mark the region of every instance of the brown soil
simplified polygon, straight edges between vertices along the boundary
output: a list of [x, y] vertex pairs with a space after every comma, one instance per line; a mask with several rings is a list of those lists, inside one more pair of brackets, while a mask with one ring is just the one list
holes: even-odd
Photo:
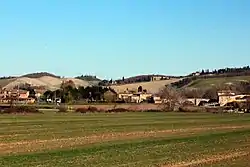
[[232, 153], [223, 153], [218, 155], [214, 155], [207, 158], [195, 160], [190, 162], [191, 161], [187, 162], [181, 162], [177, 164], [172, 164], [164, 165], [161, 167], [186, 167], [195, 166], [199, 166], [203, 164], [211, 164], [215, 163], [219, 161], [228, 160], [226, 159], [231, 159], [235, 158], [249, 155], [249, 152], [234, 152]]
[[168, 134], [181, 134], [188, 133], [193, 132], [191, 133], [212, 130], [221, 130], [234, 129], [249, 128], [250, 126], [223, 126], [219, 127], [211, 127], [179, 129], [168, 130], [152, 131], [145, 131], [133, 132], [125, 133], [123, 132], [94, 135], [81, 137], [67, 138], [52, 139], [46, 140], [38, 140], [24, 141], [16, 142], [4, 143], [0, 143], [0, 154], [3, 154], [19, 152], [30, 152], [40, 150], [56, 148], [61, 148], [74, 146], [79, 145], [91, 144], [106, 141], [122, 140], [127, 139], [131, 139], [142, 138], [151, 137], [162, 136]]

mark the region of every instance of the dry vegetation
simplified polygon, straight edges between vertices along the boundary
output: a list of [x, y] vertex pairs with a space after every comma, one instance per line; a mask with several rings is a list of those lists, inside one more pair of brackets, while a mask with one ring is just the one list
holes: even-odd
[[142, 86], [142, 88], [147, 90], [148, 92], [153, 93], [158, 93], [160, 89], [161, 90], [166, 85], [168, 85], [174, 82], [176, 82], [180, 80], [181, 79], [173, 78], [169, 80], [164, 80], [148, 82], [144, 82], [128, 84], [114, 86], [110, 86], [117, 92], [123, 92], [127, 90], [127, 89], [132, 90], [137, 90], [139, 86]]
[[86, 81], [80, 79], [70, 78], [63, 78], [65, 79], [48, 76], [43, 76], [39, 78], [33, 78], [23, 77], [12, 79], [1, 79], [0, 82], [0, 86], [4, 87], [5, 88], [10, 89], [18, 85], [26, 84], [30, 84], [30, 85], [39, 87], [40, 86], [44, 87], [48, 89], [53, 90], [60, 88], [61, 85], [63, 81], [65, 81], [72, 80], [76, 86], [76, 87], [83, 86], [83, 87], [90, 86], [94, 83]]
[[250, 144], [250, 119], [248, 115], [193, 113], [149, 113], [143, 112], [103, 113], [89, 114], [44, 112], [44, 114], [20, 115], [0, 115], [0, 166], [36, 166], [57, 167], [84, 166], [88, 167], [93, 166], [126, 166], [130, 167], [147, 166], [177, 167], [196, 166], [232, 166], [243, 167], [248, 165]]

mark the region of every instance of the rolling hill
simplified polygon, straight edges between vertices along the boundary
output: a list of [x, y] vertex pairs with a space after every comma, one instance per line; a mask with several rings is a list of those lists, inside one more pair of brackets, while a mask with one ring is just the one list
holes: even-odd
[[9, 89], [13, 89], [16, 86], [26, 84], [30, 84], [31, 86], [35, 86], [40, 87], [40, 86], [44, 87], [49, 90], [55, 90], [59, 88], [60, 88], [62, 82], [65, 81], [71, 80], [75, 83], [76, 87], [83, 86], [85, 87], [95, 85], [99, 83], [97, 82], [90, 82], [79, 79], [71, 78], [60, 78], [49, 76], [43, 76], [39, 78], [20, 77], [9, 79], [1, 79], [0, 82], [0, 86], [3, 88]]
[[142, 88], [147, 90], [147, 92], [152, 93], [154, 94], [159, 92], [160, 90], [160, 89], [164, 88], [165, 85], [168, 85], [175, 82], [177, 82], [181, 79], [173, 78], [168, 80], [163, 80], [147, 82], [142, 82], [129, 84], [117, 85], [112, 86], [110, 87], [116, 91], [116, 92], [120, 93], [126, 91], [127, 89], [132, 90], [137, 90], [139, 86], [142, 86]]
[[188, 87], [199, 88], [203, 88], [208, 87], [217, 86], [225, 84], [236, 84], [242, 82], [250, 82], [250, 76], [236, 76], [234, 77], [217, 78], [198, 79], [196, 80], [191, 82], [191, 83], [186, 86]]
[[224, 77], [219, 76], [215, 76], [189, 77], [182, 78], [182, 79], [176, 82], [171, 83], [172, 86], [178, 88], [205, 88], [218, 87], [222, 86], [226, 84], [231, 84], [237, 85], [241, 83], [249, 83], [250, 85], [250, 75], [247, 75], [243, 76], [222, 76]]

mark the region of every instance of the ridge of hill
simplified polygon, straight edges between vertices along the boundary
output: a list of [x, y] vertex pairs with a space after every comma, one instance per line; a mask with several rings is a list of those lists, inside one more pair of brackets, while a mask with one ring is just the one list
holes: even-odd
[[126, 84], [117, 85], [113, 85], [110, 87], [116, 91], [116, 92], [120, 93], [124, 92], [128, 89], [129, 90], [134, 90], [136, 91], [140, 85], [143, 88], [141, 89], [146, 89], [148, 93], [156, 94], [160, 92], [159, 91], [167, 85], [169, 85], [173, 83], [177, 82], [182, 79], [176, 78], [171, 78], [167, 80], [152, 81], [148, 82], [142, 82]]
[[86, 81], [100, 81], [102, 80], [96, 77], [97, 76], [87, 75], [83, 75], [75, 77], [75, 79], [80, 79]]
[[196, 88], [205, 88], [223, 85], [224, 84], [237, 84], [241, 82], [250, 82], [250, 73], [248, 73], [244, 72], [244, 73], [231, 74], [225, 73], [226, 74], [213, 75], [209, 74], [209, 75], [196, 76], [192, 76], [186, 77], [182, 79], [177, 82], [170, 84], [174, 87], [179, 88], [187, 87]]
[[20, 77], [34, 78], [40, 78], [46, 76], [48, 76], [56, 78], [62, 78], [59, 76], [57, 76], [54, 74], [46, 72], [39, 72], [35, 73], [32, 73], [26, 74]]
[[170, 76], [159, 74], [151, 74], [147, 75], [139, 75], [126, 78], [123, 77], [122, 79], [114, 80], [119, 84], [127, 84], [136, 83], [143, 82], [147, 82], [151, 81], [151, 78], [154, 77], [160, 77], [164, 78], [162, 79], [163, 81], [165, 77], [166, 78], [181, 78], [179, 77]]
[[71, 78], [58, 78], [50, 76], [43, 76], [39, 78], [20, 77], [9, 79], [1, 79], [0, 81], [0, 85], [2, 88], [11, 89], [12, 89], [19, 85], [20, 86], [27, 84], [28, 84], [35, 87], [43, 87], [49, 90], [54, 90], [59, 89], [63, 81], [69, 81], [69, 80], [73, 81], [77, 88], [78, 87], [82, 86], [84, 87], [96, 85], [99, 83], [90, 82], [79, 79]]

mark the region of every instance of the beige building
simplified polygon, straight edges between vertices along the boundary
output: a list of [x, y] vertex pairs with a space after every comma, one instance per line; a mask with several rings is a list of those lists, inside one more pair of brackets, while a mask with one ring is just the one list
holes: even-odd
[[3, 103], [8, 103], [14, 100], [14, 102], [26, 103], [30, 104], [28, 103], [34, 103], [35, 101], [35, 99], [33, 98], [29, 98], [29, 91], [13, 89], [14, 90], [2, 90], [0, 94], [0, 101]]
[[234, 92], [228, 91], [219, 91], [218, 94], [219, 98], [219, 102], [220, 106], [223, 106], [231, 100], [236, 94]]
[[122, 100], [123, 100], [127, 102], [138, 103], [142, 103], [140, 102], [147, 101], [151, 96], [152, 98], [152, 94], [146, 93], [119, 93], [118, 96], [119, 99]]
[[188, 98], [186, 101], [190, 102], [194, 105], [198, 106], [202, 104], [203, 103], [207, 103], [211, 100], [210, 99], [198, 98]]
[[237, 95], [235, 93], [228, 91], [220, 91], [219, 93], [218, 91], [219, 101], [220, 106], [224, 106], [230, 103], [235, 102], [240, 103], [244, 102], [242, 103], [248, 102], [246, 103], [250, 102], [250, 95], [245, 94], [241, 94]]
[[171, 79], [169, 77], [163, 76], [152, 76], [151, 79], [151, 81], [157, 81]]

